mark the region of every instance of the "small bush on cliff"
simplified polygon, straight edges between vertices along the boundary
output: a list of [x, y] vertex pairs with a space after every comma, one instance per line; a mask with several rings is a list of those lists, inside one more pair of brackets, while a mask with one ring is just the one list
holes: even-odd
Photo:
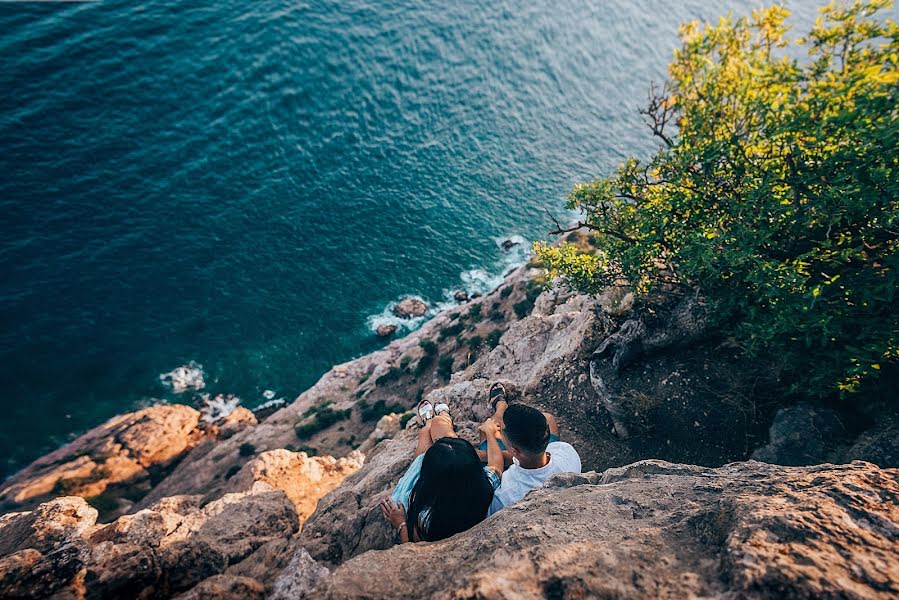
[[393, 413], [402, 413], [406, 410], [404, 406], [395, 402], [388, 405], [384, 399], [380, 399], [370, 404], [364, 404], [360, 406], [360, 415], [363, 421], [368, 422], [377, 420], [386, 415]]
[[426, 355], [434, 355], [438, 352], [438, 347], [436, 343], [429, 339], [422, 339], [419, 343], [419, 345], [422, 349]]
[[437, 372], [439, 376], [447, 380], [453, 372], [454, 358], [452, 355], [444, 355], [440, 357], [438, 363]]
[[351, 415], [351, 409], [341, 410], [336, 410], [329, 407], [326, 407], [319, 410], [312, 419], [308, 423], [298, 424], [295, 427], [295, 432], [298, 438], [305, 439], [321, 431], [342, 420], [348, 419]]
[[239, 455], [243, 457], [252, 456], [257, 451], [254, 445], [250, 443], [242, 443], [239, 448]]
[[806, 37], [795, 42], [809, 52], [806, 60], [790, 58], [781, 50], [788, 45], [785, 8], [755, 10], [752, 18], [724, 19], [717, 25], [686, 24], [680, 29], [683, 43], [670, 66], [667, 86], [652, 92], [645, 116], [661, 147], [648, 163], [629, 158], [612, 177], [577, 185], [568, 197], [569, 207], [586, 213], [581, 225], [595, 233], [596, 251], [537, 244], [537, 252], [548, 268], [582, 291], [591, 292], [626, 281], [645, 297], [655, 293], [680, 296], [698, 288], [710, 306], [715, 325], [733, 324], [735, 335], [749, 355], [778, 356], [795, 393], [816, 397], [853, 390], [887, 365], [899, 363], [899, 276], [899, 27], [876, 17], [889, 0], [874, 0], [823, 8], [821, 18]]

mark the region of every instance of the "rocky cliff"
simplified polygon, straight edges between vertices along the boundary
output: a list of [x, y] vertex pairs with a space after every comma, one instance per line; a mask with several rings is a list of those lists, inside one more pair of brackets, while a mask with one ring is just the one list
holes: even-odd
[[[589, 298], [544, 284], [538, 263], [515, 269], [495, 291], [438, 314], [417, 331], [373, 353], [335, 367], [292, 403], [267, 416], [240, 409], [214, 424], [204, 423], [192, 407], [159, 405], [113, 419], [21, 471], [0, 486], [0, 596], [29, 598], [428, 597], [490, 598], [679, 597], [891, 597], [899, 593], [899, 480], [894, 419], [847, 427], [840, 415], [819, 407], [789, 406], [774, 375], [762, 361], [747, 361], [725, 336], [704, 330], [701, 300], [636, 308], [630, 295], [615, 292]], [[416, 432], [407, 412], [423, 395], [450, 405], [462, 436], [474, 437], [474, 424], [488, 415], [484, 392], [496, 379], [504, 382], [514, 398], [557, 414], [563, 436], [580, 450], [587, 475], [558, 477], [514, 507], [443, 543], [398, 546], [377, 508], [411, 460]], [[752, 455], [765, 461], [801, 465], [832, 461], [854, 464], [788, 467], [746, 461]]]

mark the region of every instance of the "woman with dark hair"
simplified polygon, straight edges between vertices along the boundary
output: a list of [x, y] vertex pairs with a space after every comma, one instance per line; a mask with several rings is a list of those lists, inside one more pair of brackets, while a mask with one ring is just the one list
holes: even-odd
[[[427, 401], [423, 401], [418, 410], [425, 423], [419, 433], [416, 457], [399, 482], [391, 497], [382, 501], [381, 508], [386, 519], [396, 528], [401, 542], [434, 541], [444, 539], [471, 527], [484, 519], [500, 481], [503, 467], [503, 458], [496, 440], [498, 426], [491, 418], [478, 427], [488, 441], [488, 465], [484, 466], [472, 444], [458, 437], [454, 430], [446, 405], [438, 404], [435, 411]], [[437, 415], [427, 419], [434, 411]]]

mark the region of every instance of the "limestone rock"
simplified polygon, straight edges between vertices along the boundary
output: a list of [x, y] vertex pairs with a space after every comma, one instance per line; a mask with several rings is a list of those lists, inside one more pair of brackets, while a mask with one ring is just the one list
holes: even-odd
[[272, 593], [268, 596], [268, 600], [292, 600], [300, 598], [306, 598], [320, 581], [329, 575], [328, 569], [315, 561], [304, 548], [299, 548], [295, 553], [287, 566], [274, 582]]
[[397, 326], [393, 324], [380, 324], [376, 329], [376, 336], [384, 338], [389, 337], [393, 335], [397, 330]]
[[374, 430], [357, 449], [361, 453], [366, 454], [370, 453], [374, 446], [383, 440], [395, 436], [400, 430], [400, 423], [402, 415], [395, 413], [391, 413], [380, 418]]
[[86, 503], [81, 497], [64, 497], [55, 499], [39, 506], [31, 512], [17, 514], [12, 518], [4, 521], [0, 529], [0, 556], [30, 548], [43, 553], [49, 552], [63, 545], [80, 539], [81, 534], [96, 522], [97, 511]]
[[127, 487], [129, 494], [149, 489], [151, 472], [164, 471], [193, 446], [202, 434], [197, 429], [201, 413], [187, 406], [161, 404], [113, 418], [57, 450], [37, 460], [2, 484], [0, 488], [0, 511], [33, 507], [50, 498], [61, 495], [94, 496], [105, 493], [112, 486]]
[[401, 318], [408, 319], [422, 317], [427, 313], [428, 305], [421, 299], [413, 297], [407, 297], [398, 302], [393, 309], [394, 315]]
[[366, 553], [342, 564], [313, 591], [312, 598], [510, 598], [574, 598], [726, 597], [753, 598], [892, 598], [899, 594], [899, 508], [899, 472], [859, 462], [844, 466], [784, 467], [748, 462], [711, 469], [646, 460], [611, 472], [555, 477], [545, 487], [466, 532], [433, 544], [402, 544], [385, 551]]
[[217, 575], [207, 579], [189, 591], [177, 596], [176, 600], [264, 600], [264, 586], [258, 582], [249, 578], [225, 575]]
[[310, 457], [303, 453], [292, 452], [284, 449], [279, 449], [261, 453], [242, 468], [240, 472], [229, 480], [226, 490], [233, 491], [251, 489], [255, 482], [263, 482], [275, 489], [282, 490], [293, 503], [300, 523], [304, 522], [309, 515], [314, 511], [319, 499], [338, 485], [346, 477], [359, 469], [364, 461], [364, 455], [356, 450], [344, 458], [336, 459], [330, 456], [320, 457]]

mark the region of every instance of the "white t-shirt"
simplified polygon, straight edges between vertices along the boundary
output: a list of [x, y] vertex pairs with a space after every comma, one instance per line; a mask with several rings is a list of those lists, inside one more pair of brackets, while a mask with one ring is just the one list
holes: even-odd
[[536, 469], [524, 469], [515, 462], [502, 475], [501, 485], [496, 491], [488, 512], [488, 516], [522, 499], [529, 491], [541, 487], [549, 477], [558, 473], [566, 472], [581, 473], [581, 458], [570, 444], [560, 441], [550, 443], [547, 448], [549, 455], [549, 462], [543, 467]]

